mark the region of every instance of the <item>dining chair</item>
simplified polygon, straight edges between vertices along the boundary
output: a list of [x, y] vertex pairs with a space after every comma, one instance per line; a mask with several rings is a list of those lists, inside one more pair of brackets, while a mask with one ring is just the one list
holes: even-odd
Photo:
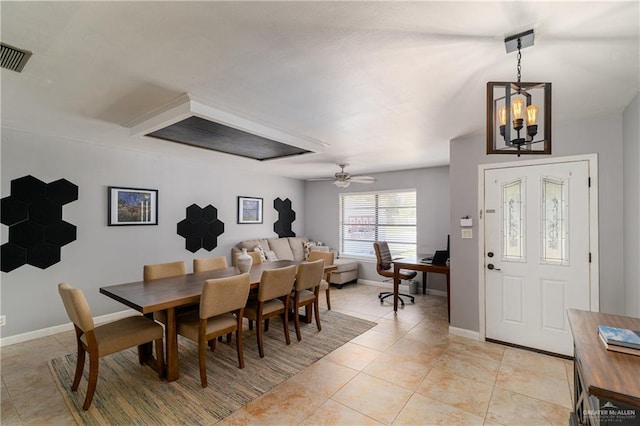
[[210, 258], [202, 259], [193, 259], [193, 268], [194, 272], [213, 271], [211, 270], [227, 269], [228, 265], [226, 256], [218, 256]]
[[[387, 241], [381, 241], [373, 243], [377, 261], [376, 266], [377, 273], [382, 276], [393, 279], [394, 275], [393, 264], [393, 260]], [[401, 270], [399, 272], [399, 276], [401, 280], [411, 280], [417, 275], [417, 271]], [[380, 292], [378, 296], [382, 305], [385, 298], [393, 296], [394, 292]], [[401, 296], [410, 298], [411, 302], [414, 303], [414, 297], [407, 294], [399, 293], [398, 297], [403, 307], [405, 304]]]
[[[253, 260], [252, 265], [260, 264], [263, 263], [262, 258], [258, 252], [252, 251], [247, 251], [247, 254], [252, 257]], [[233, 254], [233, 264], [235, 267], [236, 263], [237, 257], [241, 255], [243, 253], [239, 252], [237, 252]]]
[[269, 318], [279, 315], [283, 317], [283, 327], [285, 336], [286, 344], [290, 345], [290, 340], [288, 324], [288, 311], [290, 304], [290, 296], [294, 283], [296, 272], [296, 265], [291, 265], [286, 267], [267, 270], [262, 272], [256, 299], [249, 299], [244, 311], [244, 316], [248, 318], [250, 322], [255, 320], [256, 324], [256, 335], [260, 358], [264, 358], [263, 333], [268, 330], [268, 324]]
[[198, 312], [188, 311], [177, 316], [177, 333], [198, 343], [198, 355], [201, 384], [203, 388], [207, 388], [206, 357], [207, 342], [213, 351], [215, 338], [236, 331], [236, 346], [239, 368], [244, 368], [244, 364], [242, 340], [242, 329], [243, 313], [250, 289], [250, 276], [247, 272], [239, 275], [208, 280], [204, 283]]
[[[309, 252], [308, 261], [314, 261], [319, 259], [323, 259], [325, 267], [334, 264], [334, 252], [326, 251], [321, 251], [313, 250]], [[326, 279], [322, 279], [320, 284], [319, 291], [325, 291], [326, 295], [327, 309], [331, 311], [330, 294], [330, 282], [329, 284], [330, 273], [327, 273]]]
[[311, 314], [310, 309], [313, 310], [318, 331], [321, 331], [321, 326], [319, 314], [318, 303], [319, 287], [324, 271], [324, 259], [319, 259], [315, 261], [300, 263], [297, 270], [292, 297], [294, 318], [297, 340], [301, 342], [300, 318], [299, 309], [304, 306], [306, 310], [306, 316], [310, 322]]
[[[186, 275], [186, 265], [184, 261], [174, 261], [176, 262], [171, 262], [156, 264], [144, 265], [143, 270], [143, 280], [145, 281], [157, 279], [173, 277], [182, 275]], [[154, 312], [154, 319], [166, 325], [166, 311], [165, 310]], [[194, 309], [190, 306], [188, 307], [181, 307], [180, 310], [189, 309]]]
[[148, 265], [144, 265], [143, 272], [143, 280], [149, 280], [172, 277], [186, 274], [186, 265], [184, 261], [175, 261], [177, 262], [172, 262]]
[[86, 410], [90, 407], [96, 388], [99, 369], [99, 358], [137, 346], [140, 354], [140, 346], [147, 343], [155, 342], [156, 364], [160, 380], [164, 374], [163, 339], [163, 327], [147, 317], [136, 315], [96, 326], [89, 306], [82, 290], [73, 287], [67, 283], [59, 283], [58, 290], [69, 319], [74, 325], [77, 347], [77, 362], [74, 379], [71, 387], [71, 391], [77, 391], [84, 370], [85, 358], [87, 351], [89, 355], [89, 373], [87, 391], [82, 409]]

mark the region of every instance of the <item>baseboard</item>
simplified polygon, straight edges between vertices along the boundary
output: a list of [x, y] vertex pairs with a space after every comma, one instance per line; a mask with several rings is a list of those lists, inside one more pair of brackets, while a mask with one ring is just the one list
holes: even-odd
[[[0, 338], [0, 347], [3, 347], [32, 340], [43, 337], [49, 336], [63, 332], [73, 330], [73, 324], [70, 322], [65, 324], [55, 326], [24, 333], [7, 337]], [[137, 311], [129, 309], [127, 310], [95, 317], [94, 318], [94, 322], [96, 325], [107, 322], [131, 316], [134, 314], [139, 314]]]
[[480, 336], [479, 332], [465, 329], [457, 328], [458, 327], [449, 326], [449, 333], [455, 335], [475, 340], [480, 340]]

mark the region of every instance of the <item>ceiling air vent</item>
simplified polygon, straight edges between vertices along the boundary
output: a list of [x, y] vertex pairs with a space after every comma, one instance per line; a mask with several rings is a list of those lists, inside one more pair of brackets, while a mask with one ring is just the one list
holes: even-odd
[[25, 50], [16, 48], [7, 44], [0, 42], [1, 52], [1, 67], [12, 71], [21, 72], [32, 54], [32, 52]]

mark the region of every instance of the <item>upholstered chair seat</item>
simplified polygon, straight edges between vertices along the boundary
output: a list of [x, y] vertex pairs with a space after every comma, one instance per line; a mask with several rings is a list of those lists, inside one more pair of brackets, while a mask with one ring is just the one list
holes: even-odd
[[321, 326], [318, 305], [319, 286], [324, 272], [324, 259], [319, 259], [315, 261], [305, 262], [298, 265], [294, 288], [292, 295], [294, 316], [297, 340], [301, 341], [301, 336], [299, 308], [306, 307], [306, 320], [311, 321], [311, 309], [315, 314], [315, 318], [318, 331], [321, 331]]
[[217, 256], [217, 257], [198, 259], [193, 259], [193, 268], [194, 272], [212, 271], [213, 270], [225, 269], [228, 267], [227, 258], [224, 256]]
[[[326, 251], [322, 251], [312, 250], [309, 254], [308, 261], [314, 261], [319, 259], [323, 259], [325, 267], [329, 266], [334, 264], [334, 252]], [[324, 277], [320, 283], [319, 291], [324, 291], [326, 295], [327, 310], [331, 310], [330, 295], [330, 285], [328, 281], [328, 275], [325, 280]]]
[[198, 347], [199, 368], [202, 388], [208, 387], [206, 369], [206, 349], [207, 343], [213, 351], [216, 338], [236, 331], [236, 346], [239, 368], [244, 368], [244, 363], [242, 341], [242, 326], [243, 314], [250, 287], [250, 277], [248, 273], [228, 277], [208, 280], [204, 283], [198, 312], [188, 311], [177, 314], [177, 333], [196, 342]]
[[71, 391], [77, 391], [81, 379], [83, 375], [86, 353], [89, 353], [89, 372], [86, 396], [82, 407], [86, 411], [90, 406], [96, 389], [99, 370], [99, 358], [137, 346], [142, 354], [141, 345], [155, 342], [156, 360], [150, 360], [162, 379], [164, 372], [163, 339], [163, 326], [144, 316], [134, 316], [121, 319], [95, 327], [95, 324], [89, 306], [82, 291], [66, 283], [59, 283], [58, 290], [69, 318], [74, 325], [77, 347], [77, 361], [75, 375], [71, 387]]
[[[186, 265], [184, 261], [174, 261], [176, 262], [171, 262], [156, 264], [144, 265], [143, 270], [143, 281], [149, 281], [157, 279], [173, 277], [187, 274], [186, 273]], [[166, 311], [158, 311], [153, 314], [155, 320], [160, 322], [166, 325]], [[195, 309], [196, 304], [186, 307], [182, 307], [176, 311]]]
[[248, 318], [250, 325], [252, 320], [256, 322], [256, 336], [260, 358], [264, 357], [264, 351], [263, 336], [264, 332], [268, 331], [268, 324], [269, 318], [279, 315], [282, 316], [286, 344], [290, 345], [290, 340], [288, 324], [288, 312], [290, 300], [290, 295], [294, 282], [296, 274], [296, 266], [292, 265], [286, 267], [267, 270], [263, 271], [258, 289], [257, 298], [248, 300], [247, 305], [244, 310], [244, 316]]

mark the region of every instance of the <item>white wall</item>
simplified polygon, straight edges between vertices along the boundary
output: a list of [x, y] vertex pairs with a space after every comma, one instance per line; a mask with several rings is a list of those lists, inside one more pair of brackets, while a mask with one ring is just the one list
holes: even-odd
[[623, 113], [623, 139], [624, 167], [623, 173], [624, 179], [623, 193], [624, 201], [624, 271], [626, 314], [632, 316], [640, 318], [640, 264], [639, 260], [640, 248], [640, 95], [636, 96]]
[[[604, 117], [594, 117], [578, 121], [554, 123], [552, 146], [553, 157], [558, 157], [591, 153], [598, 153], [599, 167], [600, 311], [621, 314], [625, 311], [623, 275], [623, 191], [622, 114]], [[474, 219], [478, 214], [478, 165], [518, 160], [515, 155], [485, 155], [485, 134], [478, 134], [451, 141], [450, 151], [451, 199], [451, 228], [455, 228], [459, 217], [474, 212]], [[474, 240], [463, 240], [452, 231], [451, 250], [451, 326], [479, 332], [478, 259], [478, 221], [474, 220]], [[640, 252], [631, 253], [637, 263]], [[533, 157], [521, 156], [523, 160]]]
[[[11, 180], [27, 175], [32, 175], [47, 183], [64, 177], [79, 187], [79, 199], [63, 207], [63, 219], [77, 227], [77, 240], [63, 247], [60, 262], [44, 270], [30, 265], [25, 265], [8, 273], [1, 272], [1, 313], [7, 316], [7, 324], [0, 329], [4, 337], [67, 323], [67, 318], [57, 292], [57, 283], [64, 281], [83, 289], [95, 316], [124, 310], [125, 306], [98, 293], [99, 286], [142, 280], [142, 265], [177, 260], [186, 260], [190, 272], [192, 258], [224, 255], [229, 258], [231, 247], [240, 240], [261, 237], [274, 237], [273, 224], [277, 219], [277, 213], [273, 208], [273, 200], [278, 197], [291, 199], [297, 218], [292, 228], [299, 236], [304, 226], [304, 202], [303, 183], [297, 180], [253, 173], [247, 174], [226, 165], [224, 161], [215, 160], [204, 150], [201, 160], [173, 157], [49, 137], [2, 128], [1, 157], [1, 197], [9, 196]], [[159, 189], [159, 226], [107, 227], [107, 189], [109, 185]], [[218, 217], [225, 225], [225, 232], [218, 239], [218, 247], [211, 252], [201, 249], [195, 253], [185, 250], [185, 239], [177, 235], [177, 223], [185, 218], [185, 210], [192, 202], [204, 207], [210, 204], [218, 209]], [[237, 195], [263, 197], [264, 201], [264, 224], [236, 225], [236, 199]], [[4, 244], [8, 238], [7, 227], [2, 224], [1, 237]]]
[[[305, 183], [305, 236], [323, 241], [337, 250], [339, 242], [339, 193], [344, 192], [364, 192], [415, 188], [417, 192], [417, 240], [419, 253], [432, 253], [436, 250], [446, 249], [447, 237], [449, 229], [449, 167], [436, 167], [402, 171], [373, 174], [379, 180], [373, 184], [353, 184], [342, 190], [329, 182], [323, 181]], [[360, 261], [360, 279], [382, 281], [382, 277], [376, 273], [375, 259], [368, 261]], [[438, 274], [429, 274], [428, 288], [446, 292], [446, 278]]]

